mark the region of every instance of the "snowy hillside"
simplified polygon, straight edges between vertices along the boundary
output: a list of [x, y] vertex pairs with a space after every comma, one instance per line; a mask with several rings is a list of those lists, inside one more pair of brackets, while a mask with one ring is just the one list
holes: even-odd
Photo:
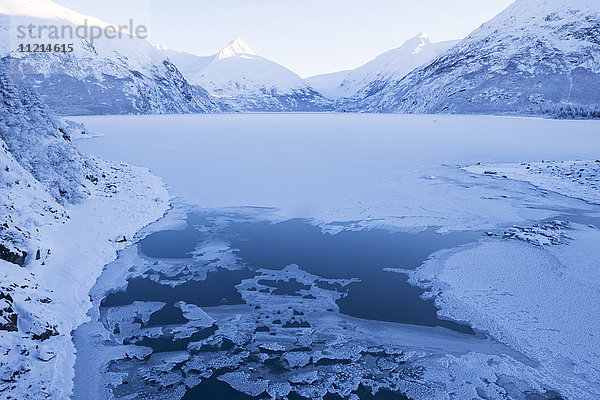
[[200, 71], [204, 69], [215, 57], [215, 55], [209, 56], [199, 56], [190, 53], [177, 51], [173, 50], [161, 45], [157, 45], [156, 48], [173, 63], [188, 81], [191, 78]]
[[[326, 83], [324, 91], [338, 98], [350, 98], [361, 99], [370, 95], [389, 85], [392, 85], [414, 69], [428, 62], [457, 43], [459, 41], [451, 41], [432, 43], [426, 33], [422, 32], [406, 41], [401, 47], [387, 51], [368, 63], [356, 69], [343, 74], [339, 73], [313, 77], [308, 79], [309, 82]], [[332, 83], [334, 87], [330, 88]]]
[[[0, 56], [11, 55], [13, 74], [22, 76], [25, 81], [33, 86], [52, 110], [64, 115], [170, 113], [205, 112], [217, 111], [217, 108], [203, 89], [189, 85], [175, 66], [147, 41], [124, 33], [120, 39], [103, 37], [94, 40], [66, 37], [59, 40], [52, 38], [48, 30], [41, 32], [41, 38], [18, 39], [18, 26], [32, 24], [36, 27], [46, 25], [77, 27], [85, 24], [103, 27], [108, 25], [98, 19], [76, 13], [49, 0], [0, 0], [0, 30], [11, 39], [3, 40], [0, 46]], [[70, 53], [25, 53], [17, 51], [20, 43], [56, 43], [73, 44], [74, 51]]]
[[232, 111], [323, 111], [332, 109], [330, 102], [295, 73], [280, 65], [255, 54], [253, 50], [242, 40], [238, 38], [230, 43], [215, 55], [207, 57], [190, 56], [189, 54], [163, 50], [170, 60], [177, 65], [181, 64], [185, 77], [190, 83], [206, 88], [210, 94], [214, 96], [222, 109]]
[[84, 321], [90, 303], [87, 293], [106, 263], [116, 256], [116, 250], [125, 246], [140, 228], [161, 216], [168, 204], [168, 196], [160, 180], [144, 169], [109, 163], [80, 155], [70, 138], [81, 133], [81, 126], [56, 119], [32, 89], [13, 80], [9, 70], [9, 59], [0, 62], [0, 354], [0, 397], [10, 399], [69, 398], [75, 357], [70, 332]]
[[24, 256], [34, 250], [27, 247], [35, 237], [27, 230], [33, 226], [64, 217], [62, 209], [57, 203], [76, 202], [83, 200], [89, 193], [86, 185], [97, 179], [97, 169], [92, 161], [82, 157], [71, 144], [67, 125], [49, 115], [47, 108], [29, 88], [16, 88], [10, 78], [7, 62], [1, 62], [0, 67], [0, 117], [1, 172], [0, 181], [3, 195], [0, 199], [2, 212], [0, 223], [0, 258], [21, 264], [25, 261]]
[[524, 115], [550, 115], [558, 117], [587, 117], [600, 115], [600, 2], [593, 0], [518, 0], [503, 12], [482, 26], [458, 44], [426, 65], [415, 70], [398, 83], [384, 88], [367, 99], [364, 110], [372, 112], [449, 113], [506, 113]]
[[[78, 202], [89, 196], [89, 189], [98, 179], [98, 168], [94, 162], [81, 156], [70, 142], [66, 125], [50, 116], [47, 109], [30, 89], [15, 86], [8, 73], [7, 63], [2, 62], [0, 66], [0, 291], [0, 345], [4, 359], [0, 363], [1, 393], [13, 387], [25, 378], [31, 367], [24, 358], [17, 359], [26, 353], [24, 349], [37, 347], [36, 357], [46, 358], [41, 343], [57, 335], [56, 325], [46, 318], [46, 303], [38, 301], [49, 291], [35, 291], [38, 286], [35, 278], [27, 269], [20, 268], [35, 259], [38, 263], [46, 260], [50, 252], [42, 243], [40, 231], [45, 226], [64, 223], [69, 219], [63, 206], [69, 202]], [[16, 393], [9, 391], [15, 398], [19, 397]]]
[[345, 94], [340, 86], [340, 84], [351, 71], [352, 70], [345, 70], [336, 72], [312, 76], [304, 79], [307, 83], [325, 96], [331, 99], [341, 98]]

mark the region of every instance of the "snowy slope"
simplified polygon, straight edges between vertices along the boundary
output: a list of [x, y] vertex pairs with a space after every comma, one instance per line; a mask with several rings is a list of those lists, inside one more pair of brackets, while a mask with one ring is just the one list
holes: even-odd
[[174, 64], [184, 76], [188, 80], [199, 71], [203, 70], [215, 57], [215, 55], [209, 56], [200, 56], [190, 53], [173, 50], [161, 45], [157, 45], [156, 48]]
[[[338, 98], [353, 98], [360, 99], [371, 95], [387, 85], [391, 85], [403, 78], [406, 74], [416, 68], [425, 64], [457, 43], [459, 41], [448, 41], [436, 43], [432, 43], [426, 33], [422, 32], [406, 41], [401, 47], [387, 51], [368, 63], [354, 70], [347, 72], [339, 81], [333, 92], [330, 88], [327, 92]], [[309, 78], [309, 82], [327, 80], [335, 84], [335, 79], [340, 77], [340, 73]]]
[[[103, 37], [94, 40], [74, 38], [52, 39], [48, 31], [44, 31], [39, 39], [18, 39], [18, 25], [49, 25], [77, 27], [85, 24], [105, 27], [106, 23], [92, 17], [82, 15], [48, 0], [0, 0], [0, 30], [10, 40], [3, 40], [0, 46], [0, 55], [11, 55], [13, 73], [20, 75], [37, 90], [52, 110], [64, 115], [115, 114], [208, 112], [218, 110], [205, 91], [200, 88], [189, 85], [174, 65], [147, 41], [124, 33], [120, 39]], [[19, 43], [73, 43], [74, 53], [21, 53], [17, 51]]]
[[33, 90], [13, 80], [9, 70], [9, 60], [0, 61], [0, 355], [0, 397], [8, 399], [68, 399], [71, 391], [75, 355], [70, 332], [84, 321], [90, 305], [87, 293], [106, 264], [116, 257], [116, 250], [125, 246], [140, 228], [161, 216], [168, 204], [168, 195], [161, 181], [144, 169], [109, 163], [81, 155], [71, 141], [76, 125], [56, 119]]
[[206, 88], [210, 94], [214, 96], [223, 109], [234, 111], [322, 111], [331, 109], [330, 102], [295, 73], [280, 65], [255, 54], [253, 50], [239, 38], [231, 42], [214, 56], [192, 58], [187, 54], [175, 54], [171, 52], [163, 53], [168, 55], [171, 61], [182, 64], [186, 79], [191, 83]]
[[317, 75], [305, 78], [305, 82], [327, 97], [333, 99], [341, 97], [345, 94], [340, 86], [341, 83], [352, 70], [345, 70], [336, 72]]
[[0, 346], [4, 358], [0, 363], [1, 391], [16, 398], [24, 397], [10, 390], [31, 368], [24, 356], [25, 341], [38, 350], [32, 357], [45, 357], [41, 343], [57, 335], [55, 325], [46, 319], [46, 303], [38, 301], [48, 293], [44, 289], [34, 293], [30, 290], [38, 289], [37, 282], [29, 270], [22, 268], [35, 259], [38, 263], [47, 258], [49, 249], [42, 244], [40, 232], [46, 225], [66, 223], [68, 216], [63, 206], [67, 203], [80, 201], [86, 198], [98, 171], [95, 163], [82, 157], [71, 143], [62, 123], [49, 115], [48, 110], [30, 89], [16, 86], [10, 77], [7, 63], [1, 62], [0, 67]]
[[23, 264], [25, 255], [34, 251], [30, 244], [35, 240], [35, 232], [28, 232], [28, 228], [61, 219], [63, 216], [62, 207], [56, 203], [78, 202], [86, 198], [89, 193], [88, 185], [97, 177], [98, 171], [93, 161], [86, 159], [79, 154], [71, 143], [68, 125], [50, 115], [47, 108], [30, 88], [15, 86], [8, 72], [8, 62], [0, 62], [0, 145], [2, 149], [0, 156], [0, 184], [2, 191], [0, 198], [0, 248], [1, 258]]
[[455, 113], [506, 113], [526, 115], [546, 114], [561, 117], [586, 117], [600, 114], [600, 2], [593, 0], [518, 0], [498, 16], [483, 25], [458, 44], [426, 65], [415, 70], [398, 83], [384, 88], [367, 99], [364, 111], [430, 113], [448, 112]]

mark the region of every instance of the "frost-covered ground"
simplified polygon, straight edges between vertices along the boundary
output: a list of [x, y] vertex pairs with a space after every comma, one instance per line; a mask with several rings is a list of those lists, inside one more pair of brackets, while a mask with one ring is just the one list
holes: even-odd
[[[475, 244], [434, 254], [411, 278], [414, 284], [430, 289], [445, 317], [467, 322], [532, 360], [526, 370], [511, 358], [492, 359], [479, 353], [457, 354], [431, 359], [423, 380], [448, 386], [436, 389], [442, 398], [451, 392], [500, 398], [520, 398], [517, 394], [506, 392], [506, 378], [522, 373], [523, 382], [537, 382], [573, 399], [596, 399], [600, 394], [597, 365], [600, 354], [596, 333], [600, 328], [597, 316], [599, 283], [598, 224], [597, 160], [600, 156], [600, 123], [593, 121], [558, 121], [537, 119], [455, 116], [349, 115], [270, 115], [234, 115], [84, 118], [87, 128], [106, 136], [79, 142], [82, 149], [112, 160], [148, 166], [166, 181], [174, 195], [206, 208], [257, 206], [277, 208], [273, 218], [304, 217], [327, 229], [378, 227], [413, 230], [436, 225], [441, 232], [451, 230], [490, 230], [489, 236]], [[238, 375], [225, 378], [231, 384], [264, 385]], [[470, 382], [466, 387], [450, 382]]]
[[34, 398], [66, 399], [71, 393], [75, 355], [70, 332], [86, 320], [86, 313], [91, 305], [88, 293], [105, 265], [116, 257], [116, 251], [128, 245], [138, 230], [147, 224], [161, 217], [168, 205], [169, 197], [161, 180], [144, 169], [97, 160], [103, 176], [86, 201], [80, 204], [64, 206], [69, 219], [39, 226], [39, 243], [52, 251], [38, 260], [32, 260], [23, 268], [0, 260], [0, 282], [8, 285], [12, 308], [18, 315], [19, 332], [0, 331], [0, 351], [3, 355], [0, 364], [0, 374], [3, 378], [0, 387], [1, 396], [17, 399]]
[[506, 178], [528, 182], [541, 189], [560, 193], [569, 196], [582, 199], [592, 203], [600, 204], [600, 158], [592, 160], [581, 160], [573, 161], [566, 160], [556, 161], [544, 160], [536, 162], [531, 162], [476, 165], [465, 167], [466, 171], [482, 174]]

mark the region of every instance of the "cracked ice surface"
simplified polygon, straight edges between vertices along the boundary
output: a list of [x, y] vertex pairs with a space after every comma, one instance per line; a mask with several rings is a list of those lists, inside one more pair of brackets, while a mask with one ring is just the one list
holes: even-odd
[[[236, 286], [246, 304], [203, 308], [184, 302], [176, 303], [190, 323], [206, 326], [218, 327], [211, 335], [199, 341], [187, 343], [187, 351], [153, 353], [144, 360], [129, 356], [116, 358], [108, 364], [111, 380], [107, 382], [114, 396], [124, 398], [141, 393], [152, 399], [162, 399], [167, 389], [173, 398], [181, 398], [188, 387], [192, 388], [207, 378], [216, 377], [238, 391], [251, 396], [267, 395], [273, 398], [284, 398], [293, 392], [307, 398], [322, 398], [330, 392], [345, 398], [357, 399], [356, 392], [362, 388], [374, 393], [382, 389], [404, 393], [413, 398], [443, 399], [455, 379], [472, 374], [475, 365], [482, 370], [481, 379], [474, 379], [472, 385], [457, 385], [451, 389], [466, 396], [476, 393], [499, 393], [506, 390], [500, 376], [519, 376], [518, 388], [522, 391], [529, 390], [543, 392], [549, 383], [544, 375], [535, 370], [528, 359], [480, 335], [465, 335], [442, 328], [432, 328], [357, 319], [340, 314], [335, 301], [345, 295], [344, 288], [357, 280], [353, 279], [326, 279], [304, 271], [296, 265], [290, 265], [280, 270], [258, 269], [255, 276], [244, 280]], [[162, 305], [141, 303], [135, 305], [140, 313], [153, 307], [157, 309]], [[121, 315], [122, 306], [115, 311], [108, 314]], [[139, 335], [149, 334], [141, 328]]]

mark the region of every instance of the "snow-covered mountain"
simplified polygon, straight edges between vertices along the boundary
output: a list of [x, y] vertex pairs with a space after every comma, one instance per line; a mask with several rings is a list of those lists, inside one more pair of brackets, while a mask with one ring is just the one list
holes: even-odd
[[425, 64], [457, 43], [459, 41], [448, 41], [436, 43], [432, 43], [426, 33], [422, 32], [406, 41], [401, 47], [387, 51], [368, 63], [354, 70], [343, 73], [329, 74], [308, 78], [307, 81], [324, 92], [335, 98], [349, 98], [362, 99], [401, 79], [408, 73], [414, 69]]
[[181, 67], [183, 74], [190, 83], [203, 87], [214, 97], [222, 109], [232, 111], [323, 111], [332, 109], [331, 102], [309, 85], [299, 76], [285, 67], [255, 54], [253, 50], [242, 40], [238, 38], [230, 43], [216, 54], [208, 57], [202, 57], [163, 49], [163, 54], [167, 55], [172, 62]]
[[345, 70], [336, 72], [317, 75], [305, 78], [305, 82], [328, 98], [333, 99], [344, 97], [344, 90], [340, 87], [341, 83], [352, 70]]
[[[121, 31], [121, 38], [109, 38], [104, 35], [94, 40], [72, 37], [68, 30], [64, 30], [67, 37], [55, 38], [49, 29], [44, 29], [38, 39], [37, 26], [57, 26], [62, 34], [64, 27], [76, 28], [85, 24], [105, 28], [107, 24], [95, 18], [79, 14], [50, 0], [0, 0], [0, 32], [5, 38], [0, 45], [0, 56], [10, 55], [12, 74], [20, 77], [38, 91], [45, 102], [53, 111], [65, 115], [210, 112], [217, 111], [217, 107], [202, 88], [189, 85], [177, 68], [162, 54], [147, 41]], [[51, 52], [29, 53], [19, 52], [18, 44], [50, 43], [73, 44], [73, 53], [57, 53]], [[18, 39], [18, 26], [34, 26], [33, 38]]]
[[560, 117], [600, 117], [600, 2], [595, 0], [518, 0], [497, 16], [483, 25], [458, 44], [429, 63], [413, 71], [399, 82], [383, 88], [366, 99], [363, 110], [373, 112], [447, 113], [485, 113], [529, 115], [550, 115]]
[[156, 48], [174, 64], [176, 65], [179, 70], [186, 78], [193, 78], [197, 73], [205, 68], [215, 57], [215, 55], [207, 56], [200, 56], [190, 53], [173, 50], [161, 45], [157, 45]]

